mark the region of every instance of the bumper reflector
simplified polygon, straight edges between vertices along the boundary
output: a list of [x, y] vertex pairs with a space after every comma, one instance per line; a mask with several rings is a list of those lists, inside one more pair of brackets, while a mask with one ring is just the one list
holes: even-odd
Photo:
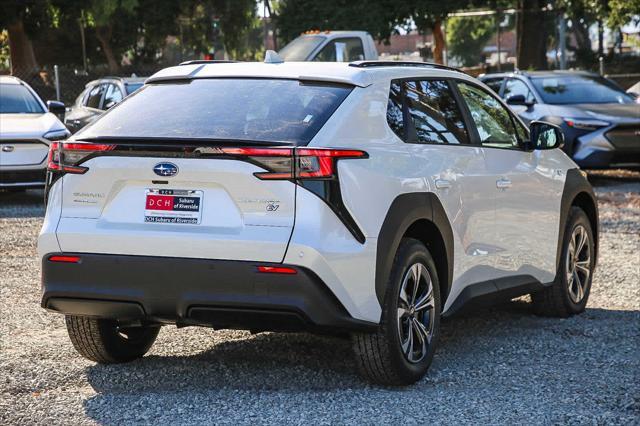
[[285, 274], [297, 274], [297, 273], [296, 269], [287, 267], [280, 267], [262, 266], [258, 266], [258, 272], [264, 273]]
[[48, 260], [52, 262], [71, 263], [79, 263], [80, 261], [80, 257], [78, 256], [71, 256], [57, 255], [53, 255], [48, 258]]

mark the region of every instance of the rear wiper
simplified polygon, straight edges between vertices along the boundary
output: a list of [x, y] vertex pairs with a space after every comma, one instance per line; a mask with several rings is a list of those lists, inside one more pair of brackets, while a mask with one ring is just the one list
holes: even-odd
[[142, 137], [120, 136], [102, 136], [98, 137], [81, 137], [74, 140], [79, 141], [97, 143], [109, 143], [123, 145], [146, 145], [169, 146], [205, 146], [234, 145], [240, 144], [245, 145], [274, 146], [291, 146], [295, 144], [289, 142], [240, 139], [202, 138], [159, 137]]

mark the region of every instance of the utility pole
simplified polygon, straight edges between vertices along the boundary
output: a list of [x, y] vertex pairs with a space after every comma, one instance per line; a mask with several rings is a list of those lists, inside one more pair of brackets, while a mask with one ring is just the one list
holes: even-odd
[[82, 52], [83, 62], [83, 69], [85, 76], [87, 73], [87, 61], [86, 52], [85, 29], [85, 23], [84, 10], [82, 10], [81, 15], [79, 19], [79, 23], [81, 39]]
[[501, 72], [501, 13], [500, 9], [496, 9], [496, 18], [497, 48], [497, 54], [498, 58], [497, 67], [498, 72]]
[[567, 66], [566, 61], [566, 22], [564, 14], [564, 11], [561, 11], [559, 15], [559, 55], [560, 69], [565, 70]]

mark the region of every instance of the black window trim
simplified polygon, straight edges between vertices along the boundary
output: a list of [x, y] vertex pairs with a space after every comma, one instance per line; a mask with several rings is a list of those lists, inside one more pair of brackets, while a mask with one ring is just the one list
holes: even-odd
[[[400, 138], [403, 143], [419, 145], [451, 146], [474, 147], [483, 147], [479, 142], [479, 137], [477, 130], [469, 112], [466, 107], [466, 103], [460, 104], [461, 98], [458, 91], [457, 86], [454, 82], [456, 79], [449, 77], [425, 76], [417, 76], [415, 77], [409, 77], [395, 78], [390, 80], [388, 94], [390, 93], [392, 84], [399, 83], [402, 104], [403, 116], [404, 137]], [[408, 81], [446, 81], [459, 108], [468, 138], [468, 143], [464, 143], [454, 144], [446, 142], [441, 143], [427, 142], [421, 142], [417, 141], [417, 135], [414, 124], [409, 125], [410, 121], [410, 115], [405, 90], [404, 83]], [[386, 125], [390, 128], [388, 121], [385, 116]], [[391, 129], [394, 134], [397, 134]]]

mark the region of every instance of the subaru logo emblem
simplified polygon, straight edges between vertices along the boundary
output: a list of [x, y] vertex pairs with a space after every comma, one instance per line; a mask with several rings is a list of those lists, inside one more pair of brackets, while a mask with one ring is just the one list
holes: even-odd
[[171, 163], [159, 163], [155, 165], [153, 169], [154, 173], [160, 176], [164, 177], [168, 177], [176, 175], [178, 172], [178, 168], [175, 164]]

